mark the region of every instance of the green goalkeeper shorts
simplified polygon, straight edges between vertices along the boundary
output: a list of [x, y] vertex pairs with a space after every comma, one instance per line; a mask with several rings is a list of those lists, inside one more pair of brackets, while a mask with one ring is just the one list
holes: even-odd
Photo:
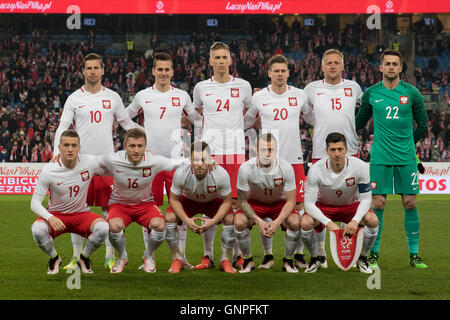
[[419, 193], [419, 173], [417, 168], [417, 164], [399, 165], [382, 165], [370, 164], [370, 175], [372, 194], [399, 194], [410, 195]]

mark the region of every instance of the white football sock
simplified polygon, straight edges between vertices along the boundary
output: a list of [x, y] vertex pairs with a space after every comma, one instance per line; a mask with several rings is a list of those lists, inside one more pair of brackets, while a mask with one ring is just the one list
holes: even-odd
[[126, 242], [126, 238], [123, 233], [123, 231], [118, 232], [120, 233], [115, 233], [109, 232], [109, 238], [112, 245], [118, 252], [119, 256], [118, 258], [121, 259], [127, 259]]
[[301, 229], [301, 238], [305, 246], [310, 253], [311, 258], [312, 257], [316, 257], [318, 256], [317, 243], [314, 238], [314, 233], [315, 233], [314, 229], [312, 229], [308, 231]]
[[51, 258], [55, 257], [57, 253], [54, 247], [54, 242], [52, 237], [50, 234], [50, 230], [49, 226], [45, 223], [41, 222], [34, 222], [31, 228], [33, 237], [38, 247], [43, 251]]
[[223, 225], [222, 230], [221, 238], [222, 246], [222, 254], [221, 261], [225, 260], [229, 260], [232, 250], [236, 241], [236, 238], [234, 232], [234, 226], [232, 225]]
[[[212, 259], [214, 259], [214, 255], [213, 248], [217, 225], [215, 225], [203, 232], [204, 252], [204, 256], [208, 256]], [[204, 215], [203, 217], [210, 218], [208, 217]]]
[[149, 257], [154, 254], [154, 253], [164, 241], [166, 233], [166, 229], [162, 231], [151, 230], [151, 235], [148, 242], [147, 248], [145, 251], [144, 255], [145, 257]]
[[151, 234], [151, 230], [149, 228], [142, 226], [143, 237], [145, 250], [147, 250], [147, 247], [149, 239]]
[[87, 239], [85, 247], [82, 253], [86, 257], [88, 257], [104, 243], [109, 234], [109, 224], [105, 221], [100, 221], [95, 224], [92, 232]]
[[287, 229], [285, 235], [285, 257], [289, 259], [291, 259], [293, 256], [298, 240], [300, 237], [300, 231], [294, 231], [290, 229]]
[[[260, 236], [265, 255], [268, 254], [272, 254], [273, 252], [273, 238], [265, 237], [260, 231]], [[272, 222], [273, 220], [270, 218], [264, 218], [263, 220], [268, 223]]]
[[239, 244], [242, 254], [242, 258], [247, 258], [251, 257], [251, 241], [250, 237], [249, 230], [247, 227], [246, 229], [242, 231], [234, 230], [237, 241]]
[[[109, 258], [113, 258], [114, 256], [115, 250], [113, 246], [110, 241], [109, 236], [107, 236], [105, 240], [106, 253], [105, 254], [105, 260]], [[108, 218], [108, 213], [109, 213], [107, 209], [102, 207], [102, 212], [105, 219], [106, 221]]]
[[172, 259], [181, 259], [181, 257], [179, 253], [179, 242], [177, 228], [177, 224], [175, 223], [166, 223], [166, 234], [165, 236], [167, 244], [172, 254]]
[[314, 232], [314, 238], [317, 244], [318, 255], [321, 256], [326, 256], [325, 246], [326, 232], [326, 228], [324, 228], [320, 233]]
[[187, 230], [187, 226], [184, 224], [180, 225], [177, 225], [178, 241], [178, 249], [180, 254], [183, 258], [186, 257], [185, 248], [186, 248]]
[[362, 248], [361, 255], [365, 257], [374, 244], [378, 234], [379, 227], [377, 225], [375, 228], [371, 228], [367, 226], [365, 226], [363, 230], [364, 234], [363, 246]]

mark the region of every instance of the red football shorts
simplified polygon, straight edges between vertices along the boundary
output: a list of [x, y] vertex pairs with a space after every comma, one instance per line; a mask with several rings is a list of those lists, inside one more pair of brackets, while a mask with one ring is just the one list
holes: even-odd
[[[179, 199], [187, 216], [191, 218], [197, 214], [203, 214], [209, 217], [209, 218], [213, 218], [216, 214], [223, 201], [221, 198], [217, 198], [213, 201], [202, 203], [194, 201], [185, 197], [181, 195]], [[169, 206], [165, 213], [170, 212], [174, 213], [174, 212], [171, 206]], [[228, 214], [233, 214], [233, 210], [231, 208]], [[183, 222], [180, 220], [178, 224], [181, 225]]]
[[[266, 218], [270, 218], [273, 220], [277, 219], [280, 213], [286, 202], [286, 200], [280, 200], [276, 202], [272, 203], [265, 203], [253, 200], [248, 200], [248, 202], [252, 208], [256, 215], [262, 219]], [[240, 208], [234, 214], [245, 214]], [[291, 214], [299, 214], [299, 212], [294, 208]], [[252, 225], [257, 224], [253, 221]], [[282, 225], [282, 229], [285, 230], [285, 229]]]
[[154, 202], [145, 202], [140, 204], [135, 205], [121, 204], [118, 203], [112, 204], [109, 207], [108, 221], [114, 218], [118, 218], [122, 219], [126, 228], [131, 222], [135, 222], [147, 228], [149, 227], [150, 221], [154, 218], [160, 218], [165, 219], [161, 211]]
[[[62, 234], [67, 233], [75, 233], [86, 238], [91, 234], [91, 226], [94, 221], [98, 219], [104, 219], [97, 214], [87, 211], [85, 212], [69, 213], [49, 212], [53, 215], [58, 218], [63, 222], [66, 227], [65, 231], [59, 232], [55, 231], [49, 224], [50, 229], [51, 229], [50, 233], [53, 238], [55, 238]], [[42, 220], [45, 221], [41, 216], [36, 221]]]
[[305, 175], [304, 166], [303, 164], [292, 164], [292, 166], [294, 170], [296, 186], [296, 191], [297, 189], [296, 196], [296, 202], [304, 202], [304, 189], [306, 181]]
[[212, 158], [227, 171], [230, 177], [230, 181], [232, 190], [232, 198], [238, 198], [237, 185], [237, 178], [240, 165], [245, 162], [245, 154], [239, 154], [237, 155], [212, 155]]
[[168, 199], [169, 202], [170, 200], [170, 189], [172, 184], [173, 176], [175, 170], [171, 171], [162, 171], [160, 172], [154, 177], [151, 188], [152, 194], [153, 192], [154, 201], [158, 207], [162, 205], [164, 202], [164, 188], [165, 188]]
[[92, 206], [104, 207], [108, 207], [108, 203], [112, 191], [113, 181], [113, 176], [108, 177], [100, 176], [94, 176], [91, 182], [88, 190], [87, 201], [86, 200], [87, 205]]
[[[360, 202], [357, 201], [352, 204], [348, 205], [337, 206], [333, 206], [322, 204], [316, 201], [316, 206], [321, 210], [323, 214], [334, 222], [343, 222], [348, 224], [353, 218], [358, 208]], [[322, 224], [315, 228], [316, 232], [320, 232], [326, 227]]]

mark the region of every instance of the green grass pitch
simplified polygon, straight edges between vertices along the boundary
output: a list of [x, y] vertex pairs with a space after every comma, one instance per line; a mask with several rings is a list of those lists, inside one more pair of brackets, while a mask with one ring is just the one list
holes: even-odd
[[[368, 289], [366, 284], [369, 276], [361, 273], [355, 267], [347, 272], [340, 271], [334, 263], [328, 250], [328, 269], [323, 269], [315, 274], [288, 274], [281, 271], [281, 260], [284, 253], [284, 234], [280, 229], [276, 234], [274, 240], [275, 267], [270, 270], [259, 270], [246, 274], [225, 274], [217, 269], [184, 271], [179, 274], [171, 274], [167, 272], [171, 262], [169, 250], [165, 242], [156, 253], [157, 273], [147, 274], [138, 269], [144, 249], [141, 227], [134, 223], [126, 231], [129, 262], [122, 274], [110, 274], [104, 270], [104, 245], [92, 255], [94, 274], [81, 276], [81, 289], [69, 290], [66, 285], [69, 274], [61, 272], [57, 275], [50, 276], [46, 274], [46, 265], [48, 258], [34, 243], [30, 228], [36, 216], [29, 208], [31, 196], [0, 196], [1, 255], [0, 272], [0, 300], [19, 299], [32, 300], [36, 299], [55, 300], [67, 299], [100, 300], [104, 299], [137, 300], [145, 299], [156, 300], [330, 300], [338, 299], [389, 300], [403, 299], [408, 300], [450, 300], [450, 252], [448, 248], [448, 227], [450, 223], [450, 195], [418, 195], [418, 204], [421, 226], [420, 253], [429, 268], [425, 270], [416, 270], [409, 266], [406, 238], [403, 223], [403, 210], [398, 196], [389, 196], [384, 217], [384, 227], [381, 245], [381, 289]], [[203, 252], [202, 237], [188, 231], [187, 256], [191, 263], [195, 264], [199, 262]], [[66, 234], [56, 239], [55, 246], [65, 265], [72, 255], [70, 236]], [[262, 259], [263, 253], [258, 228], [253, 228], [251, 234], [253, 255], [257, 266]], [[216, 262], [220, 256], [220, 237], [221, 227], [218, 226], [215, 243]]]

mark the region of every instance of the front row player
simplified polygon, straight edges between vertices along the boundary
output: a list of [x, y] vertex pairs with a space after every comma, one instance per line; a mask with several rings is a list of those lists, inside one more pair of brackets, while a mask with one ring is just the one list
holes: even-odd
[[[108, 223], [100, 216], [91, 212], [86, 203], [86, 199], [90, 183], [94, 175], [103, 172], [94, 156], [85, 154], [79, 154], [80, 148], [80, 139], [78, 133], [74, 130], [65, 130], [61, 135], [59, 143], [60, 159], [53, 163], [48, 163], [44, 168], [41, 173], [31, 200], [31, 210], [40, 216], [33, 224], [31, 228], [34, 239], [38, 247], [42, 249], [50, 258], [48, 265], [48, 274], [57, 274], [62, 261], [55, 250], [54, 243], [54, 238], [65, 233], [75, 233], [87, 239], [85, 247], [79, 257], [82, 273], [92, 273], [89, 256], [103, 244], [108, 235]], [[48, 190], [51, 194], [47, 209], [41, 206]]]
[[[275, 138], [270, 132], [259, 135], [257, 142], [257, 156], [244, 163], [239, 169], [237, 186], [239, 210], [235, 214], [234, 222], [236, 238], [239, 244], [244, 262], [239, 273], [248, 273], [255, 267], [250, 249], [251, 245], [249, 229], [254, 223], [258, 224], [261, 233], [267, 237], [272, 237], [280, 224], [286, 229], [285, 240], [285, 256], [283, 260], [283, 271], [294, 273], [299, 271], [294, 264], [293, 255], [300, 237], [301, 216], [295, 209], [296, 201], [296, 187], [293, 167], [290, 163], [278, 157], [278, 146]], [[272, 222], [266, 222], [264, 218], [270, 218]]]
[[166, 232], [165, 220], [161, 210], [157, 207], [150, 187], [155, 176], [162, 171], [172, 171], [187, 160], [183, 158], [179, 159], [169, 159], [162, 156], [152, 155], [150, 151], [146, 151], [146, 135], [144, 131], [139, 129], [130, 129], [125, 133], [124, 142], [124, 150], [119, 151], [112, 155], [101, 156], [98, 160], [101, 165], [113, 174], [113, 190], [109, 202], [109, 212], [108, 216], [109, 230], [109, 238], [113, 246], [118, 252], [119, 256], [111, 270], [111, 273], [121, 273], [127, 262], [126, 241], [123, 231], [130, 223], [134, 221], [147, 228], [152, 230], [151, 235], [148, 240], [143, 259], [145, 272], [156, 272], [154, 253], [164, 241]]
[[359, 226], [364, 226], [364, 237], [362, 250], [357, 265], [362, 273], [373, 273], [367, 261], [367, 256], [376, 239], [378, 231], [378, 220], [374, 212], [370, 209], [371, 201], [370, 178], [368, 164], [353, 156], [347, 156], [347, 146], [345, 137], [342, 133], [333, 132], [326, 137], [326, 151], [328, 156], [315, 163], [309, 170], [305, 193], [305, 213], [302, 218], [301, 229], [301, 239], [310, 253], [311, 259], [308, 267], [304, 272], [313, 273], [319, 270], [321, 265], [318, 255], [317, 242], [313, 240], [314, 228], [322, 229], [326, 226], [331, 231], [340, 229], [334, 221], [346, 222], [345, 234], [353, 235]]
[[[237, 272], [229, 260], [235, 241], [232, 204], [232, 192], [229, 175], [223, 167], [218, 166], [214, 169], [211, 165], [212, 160], [207, 142], [195, 141], [191, 146], [191, 163], [179, 167], [174, 173], [170, 196], [170, 206], [166, 212], [166, 241], [172, 253], [173, 261], [168, 272], [177, 273], [184, 267], [180, 255], [176, 226], [182, 222], [194, 232], [201, 233], [222, 222], [223, 226], [222, 235], [222, 256], [219, 269], [232, 274]], [[214, 268], [213, 258], [207, 255], [207, 246], [204, 243], [204, 255], [200, 264], [195, 269]], [[205, 216], [199, 219], [203, 221], [202, 227], [197, 225], [192, 217], [200, 212]]]

